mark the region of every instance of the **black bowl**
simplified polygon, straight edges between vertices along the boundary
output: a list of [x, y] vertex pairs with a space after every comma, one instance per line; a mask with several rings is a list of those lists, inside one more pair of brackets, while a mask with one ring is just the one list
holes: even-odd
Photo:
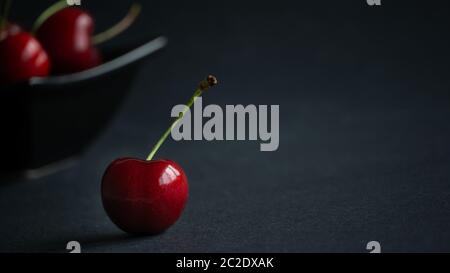
[[0, 171], [7, 172], [35, 169], [72, 157], [83, 151], [90, 142], [94, 139], [110, 120], [130, 89], [134, 77], [141, 61], [165, 46], [167, 40], [163, 37], [159, 37], [138, 47], [129, 47], [122, 49], [106, 50], [102, 52], [106, 62], [100, 66], [81, 72], [68, 75], [42, 78], [34, 78], [27, 82], [5, 87], [0, 87], [0, 124], [1, 128], [0, 141], [2, 155], [0, 157]]

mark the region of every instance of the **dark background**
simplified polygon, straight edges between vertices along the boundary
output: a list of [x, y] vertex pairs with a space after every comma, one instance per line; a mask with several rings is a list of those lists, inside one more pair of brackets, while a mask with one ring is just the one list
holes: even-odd
[[[383, 252], [450, 251], [450, 147], [449, 6], [448, 1], [382, 1], [382, 7], [369, 7], [365, 0], [341, 1], [142, 1], [145, 10], [136, 25], [110, 43], [119, 45], [137, 37], [152, 37], [162, 33], [169, 38], [169, 46], [146, 64], [122, 108], [108, 128], [79, 159], [75, 167], [35, 180], [2, 177], [0, 188], [0, 251], [64, 251], [67, 241], [78, 240], [85, 252], [364, 252], [368, 241], [379, 240]], [[190, 197], [186, 210], [177, 223], [164, 234], [145, 238], [128, 236], [113, 225], [102, 208], [99, 188], [103, 171], [110, 161], [121, 156], [145, 157], [153, 144], [167, 127], [172, 106], [186, 101], [199, 80], [209, 73], [216, 74], [221, 84], [204, 98], [204, 104], [280, 104], [280, 146], [277, 152], [260, 152], [257, 141], [176, 142], [169, 140], [158, 153], [160, 157], [170, 158], [182, 165], [189, 178]], [[125, 15], [131, 1], [82, 1], [83, 6], [96, 17], [98, 31], [105, 29]], [[12, 19], [28, 27], [50, 1], [17, 1], [13, 3]]]

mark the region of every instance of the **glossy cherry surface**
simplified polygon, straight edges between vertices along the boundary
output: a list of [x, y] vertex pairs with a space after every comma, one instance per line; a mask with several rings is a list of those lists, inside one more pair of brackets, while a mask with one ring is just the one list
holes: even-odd
[[36, 35], [48, 53], [52, 61], [52, 72], [58, 74], [72, 73], [84, 70], [97, 66], [101, 63], [101, 58], [99, 52], [94, 46], [92, 42], [92, 36], [94, 29], [94, 21], [88, 13], [78, 8], [70, 7], [61, 10], [49, 17], [37, 30]]
[[162, 232], [175, 223], [181, 214], [185, 206], [188, 196], [188, 185], [187, 178], [182, 168], [174, 162], [169, 160], [153, 160], [149, 161], [131, 158], [122, 158], [114, 161], [109, 165], [103, 177], [101, 188], [103, 206], [111, 220], [120, 228], [126, 232], [136, 234], [156, 234]]
[[50, 70], [50, 62], [47, 54], [39, 42], [29, 33], [23, 32], [15, 25], [10, 25], [0, 33], [3, 37], [0, 41], [0, 84], [10, 84], [30, 79], [30, 78], [39, 76], [44, 77], [48, 75]]

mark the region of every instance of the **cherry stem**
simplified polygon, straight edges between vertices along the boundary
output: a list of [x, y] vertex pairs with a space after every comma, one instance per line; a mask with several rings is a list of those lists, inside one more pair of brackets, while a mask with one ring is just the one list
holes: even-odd
[[118, 35], [124, 31], [136, 20], [140, 13], [142, 8], [140, 4], [136, 3], [134, 3], [130, 8], [127, 15], [119, 22], [117, 24], [103, 32], [97, 34], [92, 38], [92, 42], [95, 46], [96, 45], [100, 44], [113, 38]]
[[46, 20], [57, 12], [67, 7], [68, 6], [67, 1], [68, 0], [62, 0], [55, 3], [49, 7], [43, 12], [39, 16], [34, 23], [32, 28], [32, 32], [34, 35], [39, 28]]
[[1, 11], [0, 26], [0, 30], [7, 25], [7, 20], [11, 4], [11, 0], [6, 0], [5, 2], [4, 0]]
[[207, 90], [211, 87], [217, 84], [217, 80], [215, 76], [210, 75], [201, 82], [190, 99], [185, 106], [183, 110], [164, 133], [152, 149], [146, 160], [148, 161], [152, 160], [154, 156], [164, 142], [167, 138], [173, 129], [184, 116], [185, 114], [195, 102], [203, 93], [203, 92]]

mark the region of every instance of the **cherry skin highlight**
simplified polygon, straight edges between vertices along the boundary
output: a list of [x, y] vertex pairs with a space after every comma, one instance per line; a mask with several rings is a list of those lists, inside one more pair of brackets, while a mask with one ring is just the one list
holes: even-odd
[[5, 29], [0, 32], [3, 37], [0, 41], [0, 84], [11, 84], [28, 80], [33, 77], [43, 77], [48, 76], [50, 69], [50, 63], [48, 55], [41, 45], [38, 40], [33, 37], [30, 33], [22, 32], [18, 26], [14, 25], [10, 25]]
[[7, 22], [4, 26], [0, 28], [0, 40], [1, 40], [5, 38], [10, 35], [14, 35], [18, 33], [22, 32], [22, 28], [18, 25], [13, 23]]
[[73, 73], [81, 71], [97, 66], [101, 64], [101, 57], [99, 52], [92, 43], [92, 36], [94, 29], [94, 21], [91, 15], [81, 9], [72, 7], [68, 7], [57, 12], [48, 18], [37, 30], [36, 35], [48, 53], [52, 61], [52, 73], [59, 74]]
[[114, 161], [108, 166], [102, 179], [101, 190], [103, 206], [109, 217], [119, 228], [128, 233], [135, 234], [157, 234], [162, 232], [174, 224], [181, 214], [188, 198], [188, 183], [187, 178], [182, 168], [175, 162], [168, 160], [152, 160], [148, 161], [139, 159], [129, 158], [122, 158]]

